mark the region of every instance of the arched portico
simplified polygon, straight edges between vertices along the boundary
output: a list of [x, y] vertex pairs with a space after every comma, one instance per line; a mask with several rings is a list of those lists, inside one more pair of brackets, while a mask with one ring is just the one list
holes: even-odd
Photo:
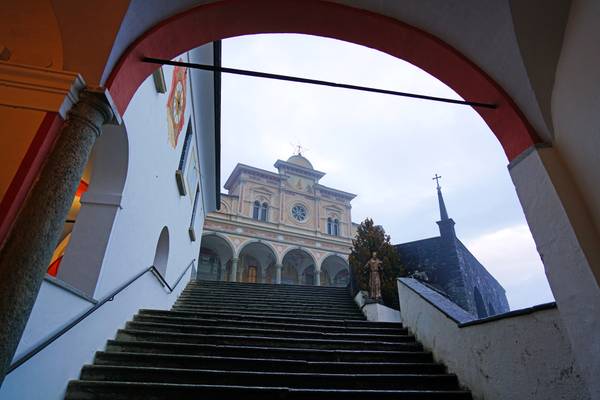
[[199, 261], [198, 264], [197, 279], [215, 280], [224, 281], [229, 280], [229, 276], [231, 272], [231, 264], [234, 257], [234, 246], [226, 236], [216, 233], [208, 233], [202, 236]]
[[285, 252], [282, 258], [283, 271], [281, 283], [288, 284], [319, 285], [319, 281], [317, 273], [317, 265], [314, 256], [307, 250], [298, 247], [289, 249]]
[[271, 245], [263, 241], [253, 240], [244, 244], [239, 252], [238, 259], [238, 263], [236, 281], [258, 283], [274, 283], [273, 268], [276, 264], [277, 258], [275, 250]]
[[347, 261], [343, 257], [333, 254], [326, 257], [321, 264], [321, 284], [324, 286], [335, 286], [344, 287], [348, 285], [349, 279], [349, 266]]

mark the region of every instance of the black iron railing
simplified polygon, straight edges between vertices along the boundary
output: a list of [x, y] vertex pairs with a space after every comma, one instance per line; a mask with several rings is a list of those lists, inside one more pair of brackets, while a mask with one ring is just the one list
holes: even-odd
[[187, 272], [194, 264], [197, 259], [193, 259], [171, 287], [157, 268], [152, 266], [140, 272], [99, 301], [93, 306], [70, 322], [66, 324], [54, 333], [50, 335], [34, 348], [22, 356], [12, 363], [7, 372], [8, 374], [15, 370], [73, 328], [101, 307], [108, 302], [113, 301], [114, 297], [128, 287], [142, 276], [151, 271], [162, 286], [168, 289], [169, 293], [172, 293]]

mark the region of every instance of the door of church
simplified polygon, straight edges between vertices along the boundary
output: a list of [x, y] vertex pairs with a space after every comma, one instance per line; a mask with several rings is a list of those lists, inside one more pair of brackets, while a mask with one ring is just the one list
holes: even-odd
[[247, 282], [252, 283], [256, 283], [257, 281], [257, 267], [255, 266], [248, 266], [247, 275]]

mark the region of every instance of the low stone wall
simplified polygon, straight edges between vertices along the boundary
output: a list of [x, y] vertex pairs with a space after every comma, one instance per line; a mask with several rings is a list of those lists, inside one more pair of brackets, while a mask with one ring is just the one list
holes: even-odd
[[498, 400], [548, 400], [586, 400], [590, 397], [575, 361], [556, 306], [552, 303], [478, 320], [457, 306], [441, 294], [410, 278], [399, 278], [398, 285], [401, 317], [404, 325], [409, 328], [426, 349], [432, 351], [436, 360], [448, 366], [449, 372], [455, 373], [462, 384], [472, 391], [473, 399]]
[[401, 317], [399, 311], [381, 304], [375, 303], [366, 304], [365, 300], [367, 296], [366, 291], [359, 291], [354, 298], [355, 303], [357, 304], [368, 321], [377, 322], [401, 322]]

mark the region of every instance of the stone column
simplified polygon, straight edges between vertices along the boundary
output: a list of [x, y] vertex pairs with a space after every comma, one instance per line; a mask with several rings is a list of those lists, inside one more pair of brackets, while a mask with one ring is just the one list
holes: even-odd
[[103, 94], [84, 91], [80, 95], [78, 103], [71, 109], [61, 129], [56, 143], [17, 218], [0, 252], [0, 338], [0, 384], [4, 378], [31, 312], [75, 194], [94, 143], [101, 133], [102, 125], [113, 119], [113, 113]]
[[277, 284], [281, 284], [281, 280], [283, 265], [281, 264], [276, 264], [275, 269], [276, 273], [275, 282]]
[[232, 258], [231, 272], [230, 281], [233, 282], [237, 282], [237, 270], [239, 258]]
[[321, 285], [320, 276], [320, 268], [319, 270], [315, 269], [314, 284], [315, 286], [319, 286]]
[[222, 263], [220, 259], [219, 261], [218, 268], [218, 281], [225, 281], [226, 269], [225, 264]]

